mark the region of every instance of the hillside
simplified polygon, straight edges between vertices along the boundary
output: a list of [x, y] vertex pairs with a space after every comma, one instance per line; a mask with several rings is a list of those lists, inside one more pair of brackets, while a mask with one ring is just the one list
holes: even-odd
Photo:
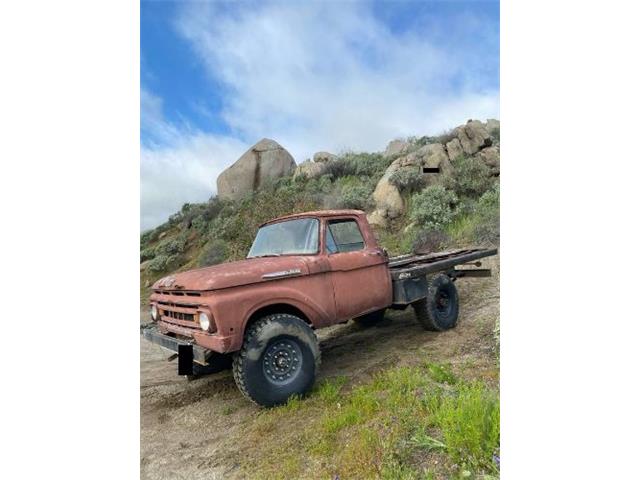
[[[227, 200], [214, 196], [206, 203], [186, 204], [165, 223], [141, 235], [140, 245], [141, 300], [144, 304], [149, 285], [168, 272], [245, 258], [259, 224], [281, 215], [308, 210], [332, 208], [354, 208], [367, 211], [370, 222], [375, 224], [380, 243], [393, 255], [408, 252], [416, 248], [436, 249], [473, 244], [497, 244], [499, 239], [499, 122], [490, 120], [473, 131], [470, 127], [481, 123], [476, 120], [437, 137], [416, 137], [392, 141], [384, 153], [345, 153], [325, 159], [321, 162], [303, 162], [293, 174], [270, 180], [236, 200]], [[440, 173], [422, 173], [423, 166], [440, 168]]]

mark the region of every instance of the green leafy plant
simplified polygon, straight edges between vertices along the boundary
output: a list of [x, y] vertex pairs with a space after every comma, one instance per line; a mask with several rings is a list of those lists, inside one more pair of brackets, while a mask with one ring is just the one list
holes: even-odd
[[496, 180], [492, 177], [490, 169], [480, 158], [464, 156], [460, 156], [452, 162], [453, 172], [449, 175], [444, 177], [444, 183], [445, 187], [454, 192], [460, 197], [465, 197], [478, 198], [493, 186]]
[[163, 272], [167, 271], [170, 267], [174, 266], [178, 263], [179, 255], [171, 255], [161, 254], [153, 258], [150, 263], [148, 268], [153, 272]]
[[147, 260], [149, 260], [155, 257], [156, 253], [156, 252], [155, 248], [151, 247], [141, 250], [140, 255], [140, 261], [143, 262]]
[[481, 196], [478, 202], [477, 211], [477, 218], [474, 233], [475, 240], [480, 243], [488, 243], [494, 245], [499, 244], [500, 232], [500, 220], [499, 201], [500, 199], [499, 184], [495, 183], [493, 187]]
[[500, 140], [500, 128], [493, 128], [489, 133], [493, 139], [495, 139], [498, 143]]
[[392, 160], [384, 157], [379, 153], [345, 153], [333, 161], [328, 163], [326, 173], [335, 179], [342, 177], [351, 175], [373, 177], [380, 178]]
[[404, 167], [398, 169], [391, 174], [389, 181], [401, 191], [411, 193], [422, 190], [425, 187], [426, 183], [425, 175], [421, 171], [420, 167]]
[[442, 185], [432, 185], [412, 197], [411, 208], [409, 215], [411, 221], [424, 228], [434, 230], [439, 229], [448, 224], [453, 219], [455, 212], [455, 206], [458, 202], [457, 196], [453, 192], [446, 190]]
[[227, 254], [226, 249], [227, 251], [226, 243], [220, 239], [214, 239], [207, 243], [206, 247], [203, 249], [198, 261], [198, 266], [206, 266], [215, 265], [224, 262]]
[[357, 185], [355, 186], [342, 188], [339, 200], [339, 207], [341, 208], [365, 210], [371, 208], [372, 204], [371, 195], [371, 191], [369, 187], [365, 185]]

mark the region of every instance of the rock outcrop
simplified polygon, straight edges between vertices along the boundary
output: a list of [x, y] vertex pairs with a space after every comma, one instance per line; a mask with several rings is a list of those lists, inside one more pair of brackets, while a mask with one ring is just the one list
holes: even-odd
[[462, 145], [457, 137], [447, 143], [446, 144], [446, 148], [450, 162], [464, 155], [464, 150], [463, 152]]
[[387, 158], [397, 154], [399, 154], [407, 150], [411, 145], [408, 141], [398, 139], [390, 141], [383, 154], [384, 157]]
[[484, 124], [477, 120], [470, 120], [464, 125], [456, 128], [455, 132], [464, 152], [468, 155], [472, 155], [476, 153], [481, 149], [492, 145], [492, 139]]
[[317, 162], [307, 159], [307, 160], [298, 165], [295, 170], [293, 176], [294, 179], [300, 176], [305, 176], [308, 178], [314, 178], [322, 176], [326, 170], [327, 163]]
[[[388, 144], [383, 156], [387, 158], [396, 157], [377, 184], [373, 194], [375, 209], [368, 217], [372, 224], [383, 225], [404, 213], [405, 205], [401, 192], [391, 181], [392, 175], [399, 170], [427, 167], [440, 169], [438, 173], [425, 174], [425, 184], [429, 185], [440, 182], [442, 175], [447, 175], [453, 172], [452, 162], [462, 156], [472, 156], [481, 160], [490, 168], [492, 175], [498, 176], [500, 172], [499, 120], [490, 119], [483, 123], [477, 120], [470, 120], [465, 124], [457, 127], [449, 134], [439, 137], [426, 145], [419, 146], [430, 137], [422, 137], [421, 141], [409, 140], [393, 140]], [[296, 167], [295, 161], [286, 149], [273, 140], [263, 139], [247, 151], [217, 178], [218, 196], [224, 199], [238, 200], [245, 195], [262, 187], [267, 181], [292, 174], [294, 178], [301, 176], [316, 178], [325, 174], [330, 166], [337, 158], [334, 154], [323, 151], [315, 153], [312, 160], [307, 160]]]
[[480, 151], [474, 156], [481, 159], [491, 170], [491, 174], [495, 176], [499, 175], [500, 169], [500, 151], [498, 146], [491, 146]]
[[337, 156], [328, 152], [316, 152], [313, 156], [313, 160], [308, 159], [297, 166], [293, 175], [294, 179], [302, 175], [306, 176], [308, 178], [316, 178], [322, 176], [326, 171], [329, 164], [338, 158]]
[[[437, 143], [426, 145], [408, 154], [398, 158], [388, 167], [383, 176], [379, 181], [373, 193], [373, 199], [377, 208], [367, 217], [370, 223], [382, 226], [386, 225], [387, 220], [391, 220], [403, 214], [405, 205], [400, 191], [390, 180], [395, 172], [402, 169], [415, 169], [415, 167], [424, 167], [439, 168], [441, 172], [448, 172], [452, 169], [444, 145]], [[437, 174], [426, 174], [427, 185], [437, 182]]]
[[320, 163], [326, 163], [334, 160], [337, 159], [337, 156], [331, 153], [323, 151], [319, 152], [316, 152], [313, 156], [313, 162]]
[[[475, 120], [469, 120], [466, 124], [455, 128], [446, 143], [431, 143], [416, 149], [415, 144], [400, 140], [395, 140], [389, 143], [383, 155], [388, 157], [406, 152], [410, 152], [396, 159], [387, 169], [374, 190], [373, 197], [376, 208], [367, 218], [371, 224], [385, 226], [389, 220], [396, 218], [404, 213], [405, 205], [400, 191], [390, 180], [391, 176], [400, 169], [421, 167], [439, 168], [439, 173], [425, 174], [425, 184], [430, 185], [439, 182], [443, 175], [451, 174], [453, 170], [451, 162], [462, 156], [473, 156], [480, 159], [490, 168], [493, 175], [499, 175], [500, 165], [500, 158], [499, 145], [494, 145], [494, 132], [499, 132], [500, 124], [499, 120], [490, 119], [485, 123]], [[416, 150], [411, 151], [412, 147]]]
[[383, 176], [379, 181], [373, 193], [373, 199], [376, 205], [376, 210], [370, 216], [371, 223], [384, 225], [384, 219], [392, 219], [397, 217], [403, 213], [404, 209], [404, 201], [397, 187], [391, 183], [390, 178], [396, 170], [403, 168], [400, 164], [401, 158], [399, 158], [388, 167]]
[[296, 165], [294, 159], [286, 149], [273, 140], [264, 138], [246, 152], [232, 165], [220, 174], [217, 179], [217, 192], [219, 197], [225, 199], [238, 200], [248, 193], [257, 190], [268, 181], [291, 174]]

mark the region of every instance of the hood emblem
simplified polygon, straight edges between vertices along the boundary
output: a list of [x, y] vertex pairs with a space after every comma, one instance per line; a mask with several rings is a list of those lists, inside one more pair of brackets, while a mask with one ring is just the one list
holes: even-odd
[[280, 277], [296, 276], [301, 274], [301, 270], [299, 269], [292, 269], [288, 270], [280, 271], [275, 272], [267, 273], [262, 276], [263, 279], [282, 278]]

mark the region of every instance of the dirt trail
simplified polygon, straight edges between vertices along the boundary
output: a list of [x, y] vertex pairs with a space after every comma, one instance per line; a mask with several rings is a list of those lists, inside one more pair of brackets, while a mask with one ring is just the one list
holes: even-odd
[[[156, 346], [141, 339], [141, 479], [220, 479], [237, 478], [237, 468], [244, 451], [251, 450], [243, 445], [243, 428], [259, 417], [261, 409], [244, 399], [235, 386], [230, 370], [191, 381], [176, 375], [176, 362], [166, 362], [166, 353]], [[492, 258], [484, 264], [494, 269], [494, 276], [486, 279], [463, 279], [457, 282], [461, 303], [458, 327], [448, 332], [434, 333], [423, 330], [416, 322], [411, 309], [389, 313], [383, 324], [363, 330], [351, 322], [319, 331], [323, 361], [318, 379], [342, 375], [348, 378], [347, 386], [368, 380], [375, 372], [392, 366], [415, 363], [417, 358], [468, 366], [462, 370], [472, 377], [497, 382], [492, 333], [499, 310], [499, 259]]]

